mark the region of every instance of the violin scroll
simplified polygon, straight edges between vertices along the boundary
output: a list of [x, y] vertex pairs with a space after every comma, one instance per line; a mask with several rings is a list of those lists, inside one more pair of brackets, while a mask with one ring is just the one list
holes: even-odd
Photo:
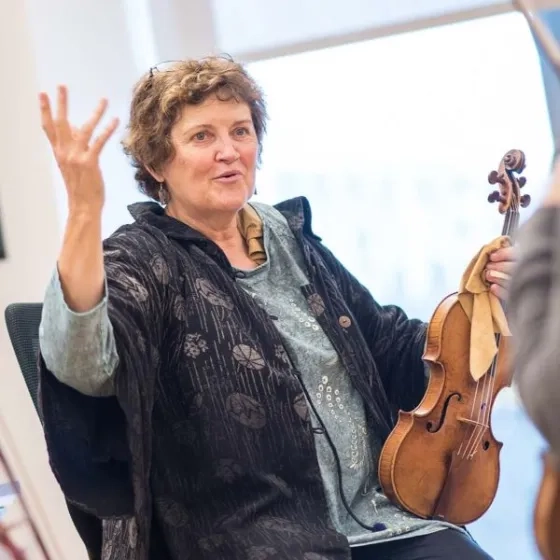
[[500, 162], [498, 169], [490, 172], [488, 176], [488, 182], [493, 185], [499, 183], [499, 189], [489, 194], [488, 199], [489, 203], [499, 202], [499, 212], [503, 214], [510, 210], [517, 212], [520, 206], [524, 208], [530, 204], [531, 198], [529, 195], [520, 196], [520, 189], [524, 187], [526, 183], [526, 178], [515, 176], [523, 172], [526, 164], [525, 155], [521, 150], [514, 149], [507, 152]]

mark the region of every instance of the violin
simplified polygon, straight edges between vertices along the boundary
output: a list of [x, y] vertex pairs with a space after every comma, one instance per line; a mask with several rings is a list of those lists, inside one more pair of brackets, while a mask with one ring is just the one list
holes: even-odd
[[[490, 423], [495, 398], [500, 391], [512, 383], [512, 371], [508, 350], [512, 336], [495, 335], [497, 352], [487, 372], [476, 381], [469, 370], [471, 323], [460, 302], [458, 293], [453, 293], [442, 300], [434, 312], [428, 326], [426, 345], [423, 359], [429, 367], [430, 375], [425, 395], [419, 405], [412, 412], [399, 411], [397, 423], [384, 444], [379, 461], [379, 473], [380, 483], [386, 496], [403, 509], [425, 519], [438, 519], [459, 525], [464, 525], [474, 521], [484, 514], [493, 502], [498, 487], [500, 468], [499, 460], [502, 444], [493, 435]], [[488, 175], [488, 183], [500, 186], [488, 196], [488, 202], [498, 202], [498, 210], [504, 217], [502, 235], [512, 236], [519, 224], [519, 208], [529, 206], [530, 195], [521, 196], [520, 190], [526, 183], [525, 177], [517, 177], [525, 169], [525, 154], [519, 150], [509, 150], [502, 159], [497, 170]]]
[[[543, 473], [534, 509], [533, 522], [536, 543], [540, 553], [545, 560], [560, 560], [560, 460], [549, 450], [543, 454]], [[530, 3], [526, 0], [518, 0], [513, 2], [514, 6], [523, 14], [533, 34], [535, 40], [543, 53], [548, 59], [551, 67], [560, 80], [560, 47], [552, 34], [532, 11]]]

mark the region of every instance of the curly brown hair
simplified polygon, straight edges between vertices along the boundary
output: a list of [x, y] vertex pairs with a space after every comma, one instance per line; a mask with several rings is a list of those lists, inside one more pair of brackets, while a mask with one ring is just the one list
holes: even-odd
[[215, 95], [222, 100], [234, 99], [249, 105], [259, 147], [259, 163], [262, 150], [262, 142], [266, 131], [267, 113], [263, 94], [261, 90], [242, 65], [225, 56], [212, 56], [201, 59], [192, 59], [174, 62], [162, 69], [153, 68], [138, 81], [134, 88], [127, 134], [122, 143], [126, 154], [130, 157], [133, 166], [136, 170], [135, 175], [139, 190], [153, 199], [158, 200], [159, 183], [152, 176], [147, 169], [158, 171], [174, 156], [170, 133], [173, 126], [179, 118], [185, 105], [203, 103], [210, 95]]

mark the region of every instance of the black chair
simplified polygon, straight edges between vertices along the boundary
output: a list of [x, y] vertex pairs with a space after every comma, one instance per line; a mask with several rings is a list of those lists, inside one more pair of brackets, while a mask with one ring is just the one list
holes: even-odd
[[37, 395], [39, 382], [37, 360], [39, 349], [39, 327], [41, 319], [42, 303], [15, 303], [9, 305], [5, 311], [5, 317], [8, 333], [28, 390], [37, 411], [38, 407]]
[[[5, 311], [5, 317], [8, 333], [28, 390], [38, 413], [39, 413], [38, 398], [39, 377], [38, 370], [39, 336], [39, 329], [42, 311], [42, 303], [15, 303], [9, 305]], [[67, 506], [71, 517], [77, 530], [85, 544], [90, 560], [99, 560], [101, 556], [102, 536], [101, 521], [89, 514], [79, 509], [67, 501]], [[92, 524], [96, 528], [92, 531]]]

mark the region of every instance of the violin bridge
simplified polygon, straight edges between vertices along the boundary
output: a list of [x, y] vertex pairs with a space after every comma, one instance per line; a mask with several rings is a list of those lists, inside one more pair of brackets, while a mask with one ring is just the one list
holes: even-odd
[[471, 426], [478, 427], [487, 428], [488, 424], [484, 422], [478, 422], [478, 421], [467, 418], [462, 417], [458, 417], [457, 420], [460, 422], [467, 424]]

